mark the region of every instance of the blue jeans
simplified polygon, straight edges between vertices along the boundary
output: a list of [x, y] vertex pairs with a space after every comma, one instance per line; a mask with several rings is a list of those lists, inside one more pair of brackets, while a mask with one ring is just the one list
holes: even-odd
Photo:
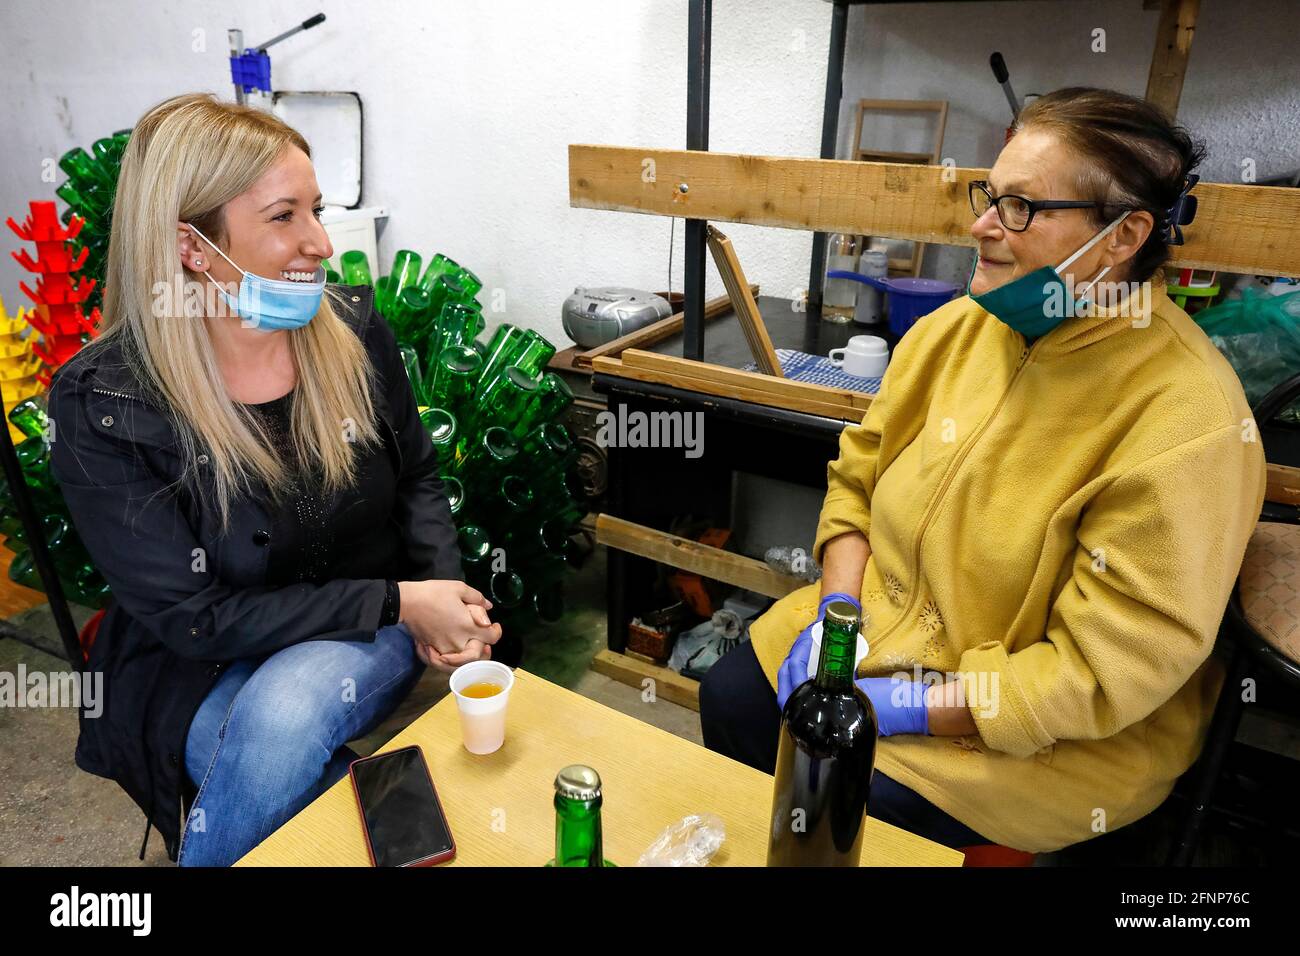
[[185, 827], [178, 856], [179, 866], [229, 866], [249, 851], [344, 776], [357, 755], [344, 745], [376, 728], [408, 694], [425, 670], [403, 625], [377, 630], [374, 642], [317, 640], [295, 644], [263, 657], [234, 660], [200, 705], [187, 734], [184, 768], [198, 790]]

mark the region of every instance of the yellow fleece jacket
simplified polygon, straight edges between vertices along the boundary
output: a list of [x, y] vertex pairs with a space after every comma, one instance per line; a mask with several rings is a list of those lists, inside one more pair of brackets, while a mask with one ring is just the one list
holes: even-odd
[[[872, 552], [862, 580], [863, 630], [870, 649], [857, 675], [962, 679], [978, 733], [963, 737], [904, 735], [881, 738], [876, 767], [996, 843], [1031, 852], [1049, 852], [1124, 826], [1156, 808], [1200, 752], [1224, 671], [1210, 653], [1265, 492], [1265, 457], [1246, 398], [1231, 366], [1157, 281], [1144, 306], [1138, 300], [1068, 319], [1033, 344], [964, 296], [921, 319], [902, 339], [863, 422], [843, 430], [816, 533], [814, 555], [820, 562], [827, 541], [850, 530], [867, 534]], [[754, 649], [771, 684], [796, 635], [815, 616], [820, 585], [808, 585], [779, 600], [750, 627]]]

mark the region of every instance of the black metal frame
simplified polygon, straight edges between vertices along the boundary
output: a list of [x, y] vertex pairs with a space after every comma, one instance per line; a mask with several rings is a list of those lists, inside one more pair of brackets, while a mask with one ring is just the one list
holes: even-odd
[[[708, 151], [712, 0], [690, 0], [688, 19], [687, 150]], [[700, 361], [704, 354], [705, 245], [706, 219], [686, 219], [686, 234], [683, 325], [683, 358]], [[835, 0], [833, 7], [824, 100], [820, 159], [831, 159], [835, 156], [847, 28], [848, 9], [851, 3]], [[811, 324], [821, 320], [822, 289], [827, 233], [815, 232], [813, 236], [807, 302], [806, 321]]]

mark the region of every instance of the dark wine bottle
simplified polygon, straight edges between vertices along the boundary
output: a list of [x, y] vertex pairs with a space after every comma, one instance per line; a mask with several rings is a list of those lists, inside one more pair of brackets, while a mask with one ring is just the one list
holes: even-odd
[[846, 601], [829, 603], [824, 616], [820, 657], [816, 676], [794, 689], [783, 708], [776, 769], [767, 866], [858, 866], [877, 739], [877, 720], [869, 699], [853, 683], [859, 622], [857, 609]]

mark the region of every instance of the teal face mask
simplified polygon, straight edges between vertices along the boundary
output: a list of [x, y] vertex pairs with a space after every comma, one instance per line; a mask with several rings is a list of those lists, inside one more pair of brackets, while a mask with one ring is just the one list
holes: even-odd
[[324, 294], [325, 274], [323, 267], [318, 267], [312, 282], [298, 282], [268, 278], [245, 271], [191, 224], [186, 224], [242, 275], [237, 298], [233, 298], [208, 276], [227, 305], [249, 325], [264, 331], [291, 330], [305, 326], [318, 312]]
[[[1127, 215], [1127, 210], [1055, 268], [1043, 266], [1028, 274], [982, 294], [972, 295], [972, 300], [1011, 328], [1030, 338], [1037, 338], [1050, 331], [1066, 319], [1081, 313], [1087, 306], [1086, 294], [1111, 268], [1106, 266], [1085, 288], [1075, 300], [1060, 273], [1119, 225]], [[975, 270], [974, 266], [967, 287], [968, 295]]]

